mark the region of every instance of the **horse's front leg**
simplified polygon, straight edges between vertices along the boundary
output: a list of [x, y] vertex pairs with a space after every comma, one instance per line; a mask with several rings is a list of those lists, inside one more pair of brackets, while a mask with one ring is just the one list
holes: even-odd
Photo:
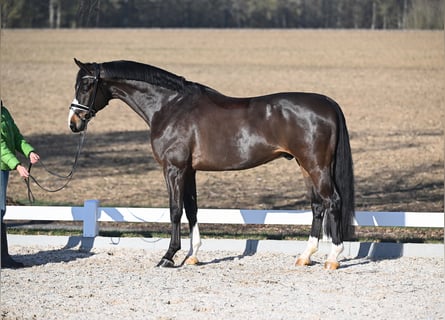
[[168, 250], [157, 266], [160, 267], [174, 267], [174, 262], [173, 258], [177, 251], [181, 249], [180, 229], [181, 225], [181, 219], [183, 208], [184, 182], [184, 170], [171, 165], [164, 168], [164, 174], [167, 185], [169, 196], [170, 217], [171, 223], [171, 238]]
[[189, 265], [195, 265], [199, 263], [198, 256], [197, 258], [198, 251], [201, 245], [201, 241], [197, 219], [197, 211], [198, 209], [197, 204], [196, 181], [196, 170], [190, 169], [186, 176], [184, 192], [184, 206], [187, 218], [189, 223], [190, 233], [190, 250], [186, 259], [185, 263]]
[[197, 221], [192, 227], [190, 222], [190, 250], [186, 259], [185, 262], [188, 265], [195, 265], [199, 264], [199, 260], [197, 256], [199, 249], [201, 246], [201, 242], [198, 224]]

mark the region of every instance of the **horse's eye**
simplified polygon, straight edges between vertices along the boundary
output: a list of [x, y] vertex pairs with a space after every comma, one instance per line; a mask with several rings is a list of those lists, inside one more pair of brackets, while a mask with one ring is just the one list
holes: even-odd
[[90, 82], [89, 79], [82, 79], [81, 83], [81, 87], [82, 91], [88, 91], [90, 86]]

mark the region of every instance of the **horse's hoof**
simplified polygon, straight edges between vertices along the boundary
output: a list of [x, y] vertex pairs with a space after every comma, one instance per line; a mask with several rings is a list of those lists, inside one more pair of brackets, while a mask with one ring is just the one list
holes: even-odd
[[196, 256], [190, 256], [185, 260], [185, 264], [188, 265], [198, 265], [199, 263], [199, 261]]
[[340, 262], [334, 261], [326, 261], [324, 265], [324, 268], [327, 270], [334, 270], [338, 269], [340, 264], [338, 263]]
[[160, 262], [157, 265], [157, 267], [168, 268], [173, 268], [174, 266], [174, 262], [171, 260], [164, 258], [162, 258]]
[[300, 258], [302, 257], [298, 258], [295, 264], [297, 266], [307, 266], [311, 265], [311, 260], [307, 258]]

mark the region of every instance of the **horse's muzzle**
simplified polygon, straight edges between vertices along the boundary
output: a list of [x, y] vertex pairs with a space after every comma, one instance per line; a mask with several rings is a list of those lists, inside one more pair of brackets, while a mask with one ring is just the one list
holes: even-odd
[[77, 133], [83, 131], [84, 131], [86, 126], [82, 123], [81, 125], [77, 125], [74, 123], [70, 123], [70, 128], [72, 132]]
[[70, 111], [68, 118], [68, 124], [71, 131], [75, 133], [80, 132], [85, 130], [87, 125], [88, 120], [84, 119], [78, 114], [73, 110], [71, 108]]

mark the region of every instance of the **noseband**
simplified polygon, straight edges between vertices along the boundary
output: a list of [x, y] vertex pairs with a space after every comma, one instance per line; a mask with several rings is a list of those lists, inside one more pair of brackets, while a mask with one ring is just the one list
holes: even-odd
[[[87, 75], [82, 77], [81, 79], [93, 79], [94, 81], [94, 86], [92, 99], [89, 104], [89, 106], [84, 105], [79, 103], [77, 99], [75, 97], [69, 108], [71, 110], [78, 115], [81, 119], [81, 120], [86, 121], [90, 119], [95, 116], [96, 112], [93, 108], [95, 102], [98, 89], [98, 84], [100, 77], [100, 72], [98, 64], [94, 63], [95, 69], [95, 76]], [[76, 112], [76, 110], [86, 111], [87, 112], [83, 118], [80, 117]]]

